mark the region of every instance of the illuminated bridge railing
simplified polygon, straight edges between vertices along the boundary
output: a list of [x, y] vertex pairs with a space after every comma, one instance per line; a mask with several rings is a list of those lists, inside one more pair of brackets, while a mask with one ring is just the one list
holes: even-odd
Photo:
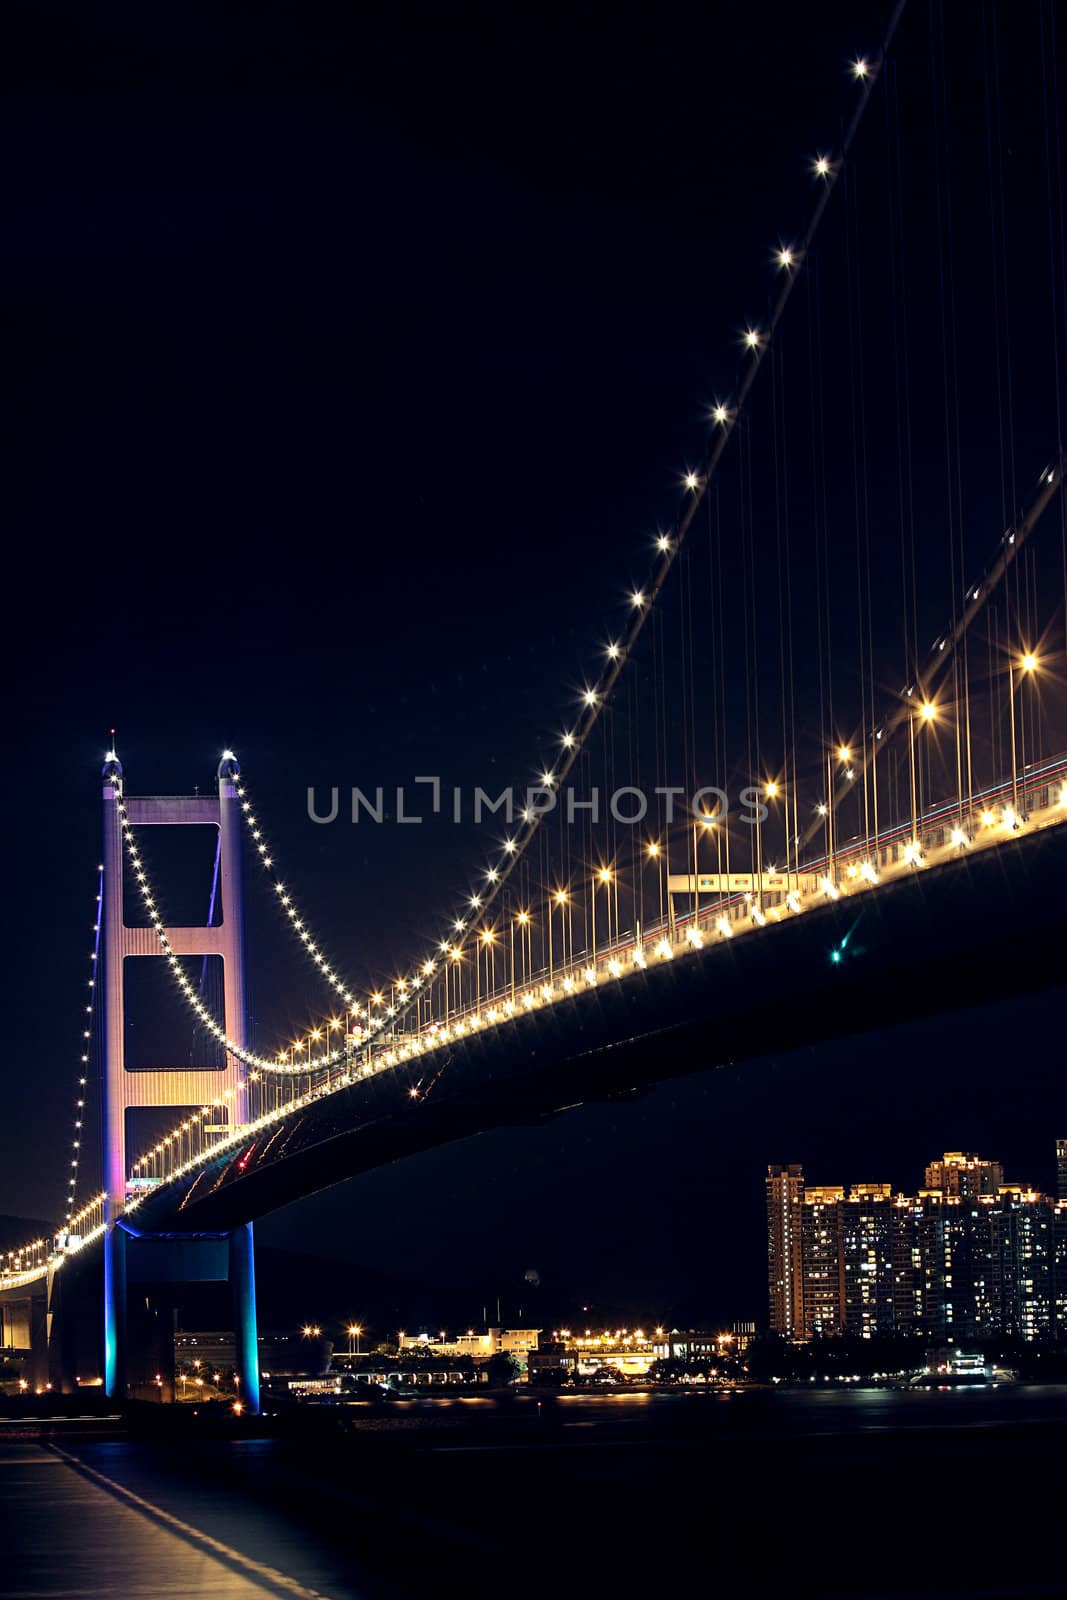
[[[1019, 780], [980, 792], [963, 815], [957, 802], [938, 803], [925, 813], [920, 827], [894, 826], [871, 840], [853, 838], [832, 853], [807, 860], [789, 874], [769, 875], [761, 896], [749, 890], [723, 894], [676, 917], [666, 916], [640, 932], [632, 929], [597, 951], [531, 974], [524, 983], [510, 981], [480, 997], [479, 1002], [356, 1053], [335, 1070], [267, 1081], [250, 1074], [251, 1122], [230, 1132], [219, 1128], [211, 1147], [174, 1162], [161, 1149], [141, 1187], [130, 1191], [131, 1210], [169, 1178], [184, 1177], [318, 1099], [383, 1072], [427, 1060], [465, 1038], [499, 1027], [535, 1010], [560, 1005], [582, 990], [618, 981], [658, 963], [681, 958], [712, 943], [749, 935], [828, 900], [868, 893], [880, 886], [974, 851], [981, 852], [1028, 832], [1067, 823], [1067, 755], [1030, 768]], [[414, 1085], [408, 1092], [417, 1100], [421, 1091]]]
[[[990, 848], [1026, 832], [1067, 822], [1067, 755], [1029, 769], [1015, 784], [1008, 782], [978, 793], [964, 812], [957, 801], [939, 803], [924, 814], [917, 829], [909, 822], [884, 830], [869, 840], [859, 837], [787, 871], [763, 873], [761, 885], [714, 893], [701, 905], [698, 885], [727, 875], [687, 875], [696, 904], [685, 914], [664, 916], [640, 930], [628, 930], [612, 942], [535, 973], [522, 983], [508, 982], [447, 1017], [375, 1046], [355, 1068], [347, 1067], [347, 1081], [428, 1054], [440, 1044], [513, 1018], [520, 1011], [565, 1001], [581, 988], [618, 980], [657, 961], [673, 959], [717, 939], [725, 941], [793, 916], [823, 901], [864, 892], [939, 863]], [[728, 875], [748, 883], [750, 873]]]

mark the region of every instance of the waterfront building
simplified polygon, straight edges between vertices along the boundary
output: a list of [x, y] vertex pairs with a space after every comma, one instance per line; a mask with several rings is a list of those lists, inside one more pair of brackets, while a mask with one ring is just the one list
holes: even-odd
[[845, 1326], [845, 1284], [842, 1242], [842, 1218], [844, 1190], [841, 1186], [805, 1186], [801, 1210], [803, 1332], [805, 1337], [822, 1337], [843, 1333]]
[[[1003, 1164], [971, 1153], [948, 1152], [925, 1168], [927, 1186], [914, 1195], [894, 1195], [889, 1184], [862, 1183], [851, 1186], [805, 1184], [802, 1166], [770, 1166], [766, 1182], [770, 1331], [791, 1339], [808, 1339], [846, 1333], [864, 1339], [900, 1335], [954, 1348], [997, 1337], [1031, 1341], [1067, 1338], [1067, 1199], [1057, 1200], [1030, 1187], [1003, 1182]], [[1057, 1141], [1058, 1162], [1067, 1141]]]
[[992, 1269], [994, 1288], [993, 1314], [997, 1333], [1029, 1341], [1053, 1337], [1055, 1322], [1054, 1266], [1055, 1262], [1054, 1217], [1057, 1205], [1049, 1197], [1014, 1186], [1001, 1188], [996, 1202], [990, 1209]]
[[481, 1332], [470, 1329], [450, 1337], [443, 1329], [435, 1336], [424, 1331], [413, 1335], [401, 1330], [397, 1337], [398, 1353], [416, 1352], [449, 1358], [468, 1357], [476, 1362], [486, 1361], [496, 1354], [510, 1354], [524, 1365], [530, 1351], [537, 1349], [540, 1330], [491, 1327]]
[[840, 1207], [840, 1230], [844, 1295], [844, 1324], [846, 1332], [855, 1337], [870, 1338], [893, 1333], [895, 1326], [895, 1287], [893, 1237], [894, 1210], [890, 1184], [854, 1184]]
[[768, 1278], [771, 1332], [787, 1338], [803, 1337], [804, 1323], [801, 1212], [804, 1183], [802, 1166], [794, 1164], [787, 1166], [769, 1165], [766, 1183], [766, 1205], [768, 1240]]

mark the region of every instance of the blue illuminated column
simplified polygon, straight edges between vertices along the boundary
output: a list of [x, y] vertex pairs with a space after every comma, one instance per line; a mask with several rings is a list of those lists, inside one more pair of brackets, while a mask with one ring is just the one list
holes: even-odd
[[126, 1233], [121, 1226], [112, 1221], [108, 1226], [104, 1239], [104, 1381], [106, 1394], [111, 1398], [125, 1397], [127, 1380], [127, 1308]]
[[229, 1237], [229, 1277], [232, 1299], [235, 1336], [235, 1360], [242, 1404], [249, 1412], [258, 1413], [260, 1406], [257, 1321], [256, 1306], [253, 1225], [249, 1223], [235, 1230]]

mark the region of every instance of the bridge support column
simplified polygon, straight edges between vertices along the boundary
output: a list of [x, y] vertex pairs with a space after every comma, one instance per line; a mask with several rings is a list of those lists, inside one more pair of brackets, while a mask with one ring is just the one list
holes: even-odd
[[47, 1281], [46, 1319], [49, 1378], [53, 1388], [66, 1395], [74, 1393], [77, 1387], [77, 1348], [76, 1309], [73, 1303], [74, 1295], [65, 1293], [64, 1275], [53, 1267], [49, 1269]]
[[29, 1366], [31, 1387], [39, 1392], [49, 1383], [49, 1360], [47, 1318], [47, 1300], [45, 1294], [37, 1293], [30, 1298], [29, 1306], [30, 1361]]
[[123, 1228], [111, 1221], [104, 1238], [104, 1385], [106, 1394], [111, 1398], [125, 1398], [127, 1387], [128, 1353], [127, 1280], [127, 1234]]
[[[110, 1398], [125, 1399], [132, 1379], [144, 1387], [143, 1358], [150, 1349], [157, 1351], [151, 1379], [156, 1391], [166, 1393], [172, 1366], [159, 1320], [159, 1307], [149, 1298], [146, 1309], [134, 1304], [133, 1363], [127, 1285], [188, 1281], [201, 1269], [184, 1261], [182, 1250], [156, 1252], [160, 1276], [154, 1280], [146, 1266], [148, 1240], [123, 1223], [127, 1202], [126, 1112], [132, 1108], [196, 1107], [208, 1102], [222, 1107], [228, 1128], [241, 1127], [248, 1119], [246, 1075], [239, 1057], [228, 1054], [224, 1065], [185, 1069], [166, 1066], [129, 1072], [126, 1062], [125, 961], [161, 958], [161, 950], [154, 932], [124, 922], [123, 816], [131, 827], [217, 826], [219, 833], [221, 921], [214, 925], [165, 929], [170, 946], [178, 955], [221, 958], [224, 984], [223, 1023], [225, 1035], [242, 1049], [246, 1037], [239, 767], [233, 753], [225, 752], [218, 766], [218, 796], [127, 797], [121, 764], [112, 749], [104, 764], [104, 893], [101, 907], [103, 959], [98, 977], [104, 993], [103, 1135], [106, 1232], [104, 1252], [105, 1389]], [[239, 1370], [247, 1408], [258, 1410], [258, 1358], [251, 1227], [238, 1230], [229, 1246], [230, 1272], [210, 1270], [208, 1279], [233, 1277]], [[159, 1179], [138, 1177], [136, 1183], [151, 1188]], [[216, 1235], [220, 1254], [224, 1237]]]
[[235, 1365], [240, 1387], [240, 1398], [246, 1409], [257, 1414], [260, 1408], [260, 1387], [255, 1282], [253, 1226], [249, 1222], [231, 1233], [228, 1242], [229, 1277], [233, 1307], [233, 1318], [235, 1333]]

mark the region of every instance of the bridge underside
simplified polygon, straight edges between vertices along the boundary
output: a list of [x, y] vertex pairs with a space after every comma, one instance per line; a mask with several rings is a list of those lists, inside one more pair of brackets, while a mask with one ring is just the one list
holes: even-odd
[[672, 1077], [1063, 984], [1067, 981], [1067, 830], [1057, 827], [835, 903], [582, 993], [451, 1044], [443, 1050], [350, 1086], [303, 1108], [191, 1180], [170, 1184], [138, 1208], [137, 1227], [161, 1232], [229, 1229], [339, 1181], [413, 1153], [500, 1126], [527, 1123], [586, 1102], [624, 1096]]

